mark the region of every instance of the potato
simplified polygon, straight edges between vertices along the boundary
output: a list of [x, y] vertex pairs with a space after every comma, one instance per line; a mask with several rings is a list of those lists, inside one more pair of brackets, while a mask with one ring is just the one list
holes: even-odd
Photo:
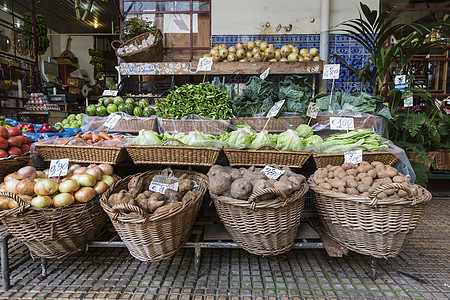
[[378, 161], [373, 161], [371, 164], [374, 168], [378, 165], [383, 165], [384, 167], [384, 164]]
[[403, 190], [399, 190], [398, 192], [398, 196], [401, 198], [405, 198], [409, 195], [408, 194], [407, 192]]
[[118, 193], [116, 193], [110, 196], [107, 202], [109, 206], [113, 207], [114, 205], [123, 203], [127, 204], [136, 205], [136, 201], [135, 201], [133, 196], [125, 190], [122, 190]]
[[388, 199], [395, 200], [400, 200], [401, 198], [396, 194], [389, 196]]
[[289, 167], [286, 166], [281, 169], [285, 171], [285, 175], [288, 175], [289, 177], [293, 177], [301, 175], [296, 173], [292, 171]]
[[369, 187], [368, 190], [369, 194], [374, 192], [375, 189], [373, 187]]
[[337, 177], [338, 177], [338, 174], [346, 171], [341, 167], [337, 167], [333, 172], [334, 176]]
[[186, 178], [179, 181], [178, 182], [178, 192], [182, 195], [184, 195], [186, 192], [191, 191], [194, 189], [194, 182], [190, 179]]
[[293, 189], [294, 186], [290, 180], [286, 180], [288, 181], [278, 181], [275, 183], [274, 184], [274, 188], [279, 190], [285, 193], [285, 195], [289, 195], [292, 193]]
[[355, 188], [359, 185], [358, 184], [355, 180], [349, 180], [346, 182], [346, 186], [349, 188]]
[[349, 180], [354, 180], [355, 177], [351, 175], [348, 175], [344, 177], [340, 180], [342, 180], [346, 182]]
[[195, 200], [196, 196], [196, 193], [193, 191], [189, 191], [183, 196], [182, 201], [182, 202], [187, 204], [188, 203]]
[[385, 170], [385, 166], [382, 164], [378, 164], [375, 166], [375, 170], [378, 171], [384, 171]]
[[317, 178], [323, 178], [327, 177], [328, 174], [329, 173], [321, 169], [320, 169], [316, 171], [314, 175], [316, 179]]
[[359, 195], [359, 193], [356, 188], [346, 188], [346, 193], [350, 195]]
[[319, 184], [324, 182], [326, 181], [322, 178], [317, 178], [319, 179], [315, 179], [316, 184]]
[[341, 187], [338, 188], [337, 191], [343, 193], [347, 192], [346, 191], [346, 188], [341, 186]]
[[[255, 170], [255, 166], [252, 166], [247, 169], [247, 170], [251, 172], [254, 172]], [[275, 166], [274, 168], [276, 168]]]
[[367, 192], [369, 188], [368, 186], [363, 184], [359, 184], [357, 187], [357, 190], [361, 193]]
[[385, 174], [390, 177], [391, 177], [391, 178], [396, 176], [398, 173], [399, 172], [395, 169], [391, 167], [390, 168], [386, 168]]
[[368, 186], [371, 186], [373, 183], [373, 178], [368, 176], [361, 179], [361, 184]]
[[301, 189], [302, 185], [305, 181], [306, 179], [302, 176], [303, 177], [296, 176], [292, 176], [287, 179], [292, 183], [293, 187], [292, 191], [297, 191]]
[[384, 190], [384, 193], [389, 196], [393, 195], [396, 191], [394, 190], [396, 189], [386, 189], [388, 190]]
[[320, 182], [319, 187], [327, 190], [331, 190], [332, 188], [331, 184], [327, 183], [321, 183]]
[[166, 204], [162, 206], [157, 208], [154, 212], [154, 215], [156, 215], [168, 212], [181, 206], [182, 206], [182, 203], [180, 202], [171, 202], [173, 203]]
[[329, 171], [333, 172], [339, 167], [337, 166], [331, 166], [329, 169]]
[[392, 182], [391, 178], [387, 177], [382, 179], [381, 180], [381, 185], [384, 185], [392, 183]]
[[144, 180], [142, 176], [133, 176], [129, 182], [128, 183], [128, 190], [129, 192], [134, 198], [142, 191]]
[[346, 171], [347, 174], [352, 176], [356, 176], [358, 175], [358, 171], [354, 169], [350, 169]]
[[353, 169], [352, 164], [348, 163], [343, 163], [341, 167], [345, 170]]
[[216, 175], [209, 177], [209, 183], [208, 188], [210, 192], [219, 196], [223, 194], [227, 191], [230, 190], [231, 184], [231, 177], [229, 174], [222, 172], [218, 173], [214, 173]]
[[3, 199], [1, 200], [0, 201], [0, 210], [6, 210], [10, 209], [9, 206], [9, 199]]
[[368, 198], [370, 196], [369, 192], [364, 192], [359, 195], [362, 197]]
[[369, 165], [364, 165], [363, 168], [363, 172], [367, 173], [368, 172], [374, 169], [373, 168], [373, 167]]
[[166, 189], [164, 193], [165, 199], [165, 203], [180, 202], [182, 198], [182, 195], [178, 192], [170, 189]]
[[381, 186], [381, 183], [379, 182], [374, 182], [371, 187], [372, 188], [375, 190], [376, 189]]
[[328, 174], [327, 178], [332, 179], [334, 178], [334, 172], [331, 172], [331, 170]]
[[365, 167], [361, 165], [359, 166], [358, 166], [356, 170], [357, 170], [358, 173], [365, 173], [364, 168]]
[[386, 199], [388, 197], [386, 193], [384, 192], [380, 192], [376, 197], [379, 199]]
[[347, 176], [347, 173], [343, 171], [339, 173], [338, 172], [337, 177], [338, 179], [342, 179]]
[[389, 176], [386, 172], [386, 170], [378, 170], [377, 174], [378, 178], [382, 179], [385, 178], [389, 178]]
[[233, 198], [244, 200], [248, 199], [252, 192], [252, 182], [249, 180], [245, 178], [240, 178], [236, 180], [231, 184], [231, 194]]
[[375, 179], [377, 176], [377, 171], [372, 169], [368, 171], [367, 170], [367, 175], [371, 177], [373, 179]]
[[397, 176], [399, 175], [395, 176], [392, 178], [392, 181], [395, 183], [401, 183], [405, 181], [403, 180], [407, 177], [401, 176]]
[[361, 181], [361, 179], [367, 177], [367, 173], [366, 173], [362, 172], [364, 173], [360, 173], [357, 175], [357, 179], [358, 177]]
[[260, 179], [267, 179], [267, 176], [264, 174], [260, 172], [252, 172], [248, 170], [243, 171], [245, 172], [241, 172], [242, 176], [242, 178], [244, 178], [252, 182], [253, 182]]
[[333, 188], [345, 187], [346, 183], [344, 181], [337, 179], [331, 179], [333, 180], [329, 180], [329, 182]]
[[158, 192], [156, 192], [152, 194], [148, 199], [151, 201], [164, 201], [164, 195], [163, 195]]

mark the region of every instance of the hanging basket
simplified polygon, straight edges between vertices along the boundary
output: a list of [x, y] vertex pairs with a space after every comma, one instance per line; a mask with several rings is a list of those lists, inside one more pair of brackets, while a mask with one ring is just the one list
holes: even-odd
[[[117, 40], [111, 41], [111, 46], [115, 51], [117, 56], [123, 60], [128, 63], [139, 62], [159, 62], [163, 61], [164, 55], [163, 40], [163, 36], [160, 30], [152, 30], [154, 31], [147, 32], [137, 36], [125, 42]], [[138, 50], [133, 52], [120, 54], [118, 52], [119, 48], [133, 44], [137, 46], [142, 44], [142, 41], [147, 39], [152, 34], [155, 38], [154, 43]], [[116, 48], [113, 44], [120, 43], [120, 46]]]

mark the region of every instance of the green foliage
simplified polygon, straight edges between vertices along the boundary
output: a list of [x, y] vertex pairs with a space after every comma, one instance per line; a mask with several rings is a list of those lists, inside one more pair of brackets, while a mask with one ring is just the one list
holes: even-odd
[[97, 80], [101, 78], [104, 74], [104, 61], [105, 63], [103, 51], [100, 50], [88, 49], [88, 52], [91, 57], [90, 61], [88, 62], [94, 67], [95, 75], [95, 79]]
[[152, 25], [152, 21], [147, 21], [141, 18], [135, 17], [134, 17], [127, 20], [123, 28], [120, 33], [121, 40], [125, 41], [144, 33], [156, 29], [156, 27]]
[[430, 170], [428, 167], [421, 163], [415, 162], [411, 162], [411, 165], [413, 169], [416, 176], [416, 180], [415, 183], [422, 186], [426, 188], [427, 187], [428, 177]]
[[284, 80], [279, 83], [278, 100], [285, 100], [285, 104], [280, 112], [280, 114], [285, 111], [289, 112], [293, 112], [302, 114], [302, 117], [306, 117], [306, 112], [308, 105], [311, 100], [311, 95], [309, 92], [312, 88], [310, 84], [307, 81], [307, 76], [291, 75], [293, 76], [287, 76]]
[[[50, 42], [47, 36], [47, 28], [45, 18], [40, 14], [36, 14], [36, 38], [38, 53], [38, 55], [43, 55], [49, 47]], [[24, 35], [25, 44], [28, 48], [32, 48], [34, 43], [32, 35], [32, 18], [30, 13], [24, 13], [24, 30], [23, 37]]]

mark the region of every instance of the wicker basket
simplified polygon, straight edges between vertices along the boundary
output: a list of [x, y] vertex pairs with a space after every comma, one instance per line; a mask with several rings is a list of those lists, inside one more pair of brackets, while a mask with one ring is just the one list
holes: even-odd
[[[370, 199], [358, 196], [353, 196], [323, 189], [317, 186], [311, 176], [309, 182], [311, 188], [314, 192], [314, 203], [320, 217], [323, 230], [330, 238], [349, 249], [361, 254], [370, 255], [376, 258], [388, 258], [395, 257], [401, 251], [412, 232], [416, 227], [424, 209], [425, 204], [431, 199], [431, 194], [421, 187], [423, 193], [422, 197], [416, 197], [408, 186], [397, 183], [387, 184], [376, 189]], [[398, 200], [384, 199], [377, 199], [377, 194], [388, 189], [401, 189], [407, 191], [410, 197]]]
[[445, 149], [444, 150], [440, 150], [437, 152], [436, 159], [436, 169], [439, 170], [450, 170], [450, 151]]
[[35, 149], [43, 158], [46, 161], [50, 161], [53, 159], [62, 159], [69, 158], [70, 162], [85, 163], [101, 163], [116, 164], [126, 159], [127, 153], [124, 147], [110, 147], [87, 145], [83, 146], [75, 145], [47, 144], [36, 144]]
[[[272, 164], [276, 164], [280, 166], [287, 166], [292, 167], [301, 168], [311, 155], [311, 152], [302, 152], [288, 151], [280, 150], [275, 147], [271, 145], [262, 145], [256, 149], [252, 150], [241, 150], [225, 148], [224, 152], [231, 166], [264, 166]], [[259, 150], [263, 147], [271, 147], [275, 150]]]
[[433, 161], [435, 161], [436, 156], [438, 155], [438, 151], [434, 151], [428, 152], [430, 156], [430, 162], [428, 163], [423, 162], [416, 153], [412, 151], [408, 151], [407, 154], [409, 161], [414, 162], [421, 163], [425, 165], [429, 168], [431, 165]]
[[31, 207], [29, 203], [25, 202], [17, 195], [10, 193], [0, 192], [0, 196], [5, 196], [13, 199], [20, 205], [15, 209], [10, 210], [1, 214], [3, 224], [7, 227], [7, 231], [11, 233], [28, 247], [32, 255], [43, 258], [61, 258], [87, 248], [87, 243], [100, 233], [106, 222], [106, 217], [97, 199], [84, 203], [77, 203], [66, 207], [53, 209], [50, 208], [42, 209]]
[[[127, 189], [127, 185], [132, 176], [129, 176], [117, 182], [104, 193], [101, 199], [101, 205], [111, 219], [114, 226], [119, 235], [126, 245], [132, 256], [142, 261], [151, 262], [166, 259], [175, 254], [185, 243], [189, 238], [203, 198], [207, 188], [207, 177], [201, 173], [186, 171], [175, 171], [175, 176], [178, 177], [187, 172], [189, 178], [195, 181], [199, 186], [197, 193], [197, 197], [193, 200], [165, 213], [157, 215], [149, 215], [138, 207], [126, 204], [118, 205], [112, 208], [106, 203], [109, 196], [123, 189]], [[149, 171], [141, 174], [143, 177], [152, 177], [160, 171]], [[121, 214], [121, 209], [137, 212], [137, 214]]]
[[[154, 31], [147, 32], [137, 36], [125, 42], [115, 40], [111, 42], [111, 46], [115, 51], [117, 56], [126, 62], [130, 63], [137, 62], [159, 62], [163, 61], [164, 55], [163, 40], [163, 36], [160, 30], [152, 30]], [[155, 40], [153, 44], [134, 52], [124, 54], [120, 54], [117, 52], [118, 48], [129, 45], [133, 44], [140, 45], [142, 41], [148, 38], [150, 34], [155, 35]], [[116, 43], [120, 43], [120, 46], [116, 48], [114, 45]]]
[[107, 118], [108, 117], [88, 116], [84, 116], [84, 121], [89, 124], [90, 130], [97, 131], [101, 130], [110, 132], [133, 133], [137, 133], [143, 129], [148, 130], [157, 131], [157, 118], [155, 117], [146, 118], [126, 115], [128, 114], [123, 114], [119, 121], [118, 121], [114, 127], [110, 129], [105, 127], [104, 124]]
[[241, 123], [248, 123], [252, 128], [254, 130], [258, 132], [262, 130], [265, 125], [265, 128], [269, 133], [282, 132], [288, 129], [293, 129], [297, 128], [301, 124], [305, 124], [308, 122], [308, 118], [303, 118], [299, 116], [284, 116], [277, 118], [270, 118], [270, 120], [267, 124], [268, 117], [241, 117], [237, 119], [232, 119], [232, 124], [237, 125]]
[[158, 118], [158, 125], [160, 132], [177, 133], [181, 132], [186, 133], [193, 131], [202, 131], [208, 134], [213, 134], [217, 135], [227, 131], [231, 121], [229, 120], [222, 120], [200, 119], [168, 119]]
[[[174, 165], [186, 165], [211, 166], [215, 164], [222, 148], [206, 147], [195, 147], [187, 146], [178, 140], [174, 139], [167, 139], [162, 145], [142, 146], [135, 145], [125, 147], [128, 153], [135, 164], [151, 164]], [[169, 146], [165, 144], [170, 141], [175, 141], [181, 144], [181, 146]]]
[[369, 115], [365, 114], [361, 116], [356, 112], [353, 114], [323, 114], [319, 113], [316, 119], [311, 119], [311, 126], [319, 123], [325, 126], [320, 130], [330, 130], [330, 122], [329, 117], [354, 118], [354, 128], [371, 129], [376, 126], [383, 121], [383, 117], [376, 115]]
[[13, 156], [8, 158], [0, 159], [0, 182], [2, 182], [5, 176], [15, 171], [28, 164], [30, 159], [30, 155], [28, 152], [28, 154], [17, 156]]
[[[217, 211], [221, 220], [232, 238], [238, 245], [250, 253], [263, 256], [278, 255], [289, 251], [294, 243], [299, 225], [303, 214], [305, 195], [308, 189], [308, 184], [305, 183], [300, 190], [287, 197], [283, 192], [273, 189], [265, 189], [251, 195], [248, 200], [240, 200], [228, 197], [211, 194]], [[278, 195], [276, 199], [259, 202], [255, 202], [256, 198], [268, 193]]]

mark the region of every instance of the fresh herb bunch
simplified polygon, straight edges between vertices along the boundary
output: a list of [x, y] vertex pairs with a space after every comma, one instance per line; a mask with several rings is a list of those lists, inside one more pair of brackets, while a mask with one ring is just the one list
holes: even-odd
[[156, 27], [152, 25], [153, 21], [148, 21], [141, 18], [135, 17], [132, 18], [127, 20], [123, 28], [120, 33], [121, 39], [121, 40], [125, 41], [144, 33], [151, 31], [156, 29]]

